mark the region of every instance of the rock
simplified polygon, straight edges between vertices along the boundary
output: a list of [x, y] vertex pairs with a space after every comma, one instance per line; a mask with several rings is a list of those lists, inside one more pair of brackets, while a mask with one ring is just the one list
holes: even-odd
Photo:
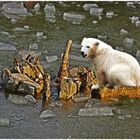
[[134, 16], [132, 17], [131, 18], [131, 22], [134, 23], [139, 20], [139, 17], [135, 16]]
[[136, 21], [135, 25], [136, 23], [136, 27], [140, 27], [140, 20], [139, 20], [137, 21]]
[[29, 25], [25, 25], [24, 28], [25, 29], [29, 30], [30, 26], [29, 28]]
[[22, 104], [23, 105], [28, 104], [28, 100], [26, 99], [22, 96], [17, 95], [13, 94], [9, 94], [9, 98], [8, 96], [7, 100], [15, 104]]
[[46, 58], [47, 62], [51, 63], [57, 61], [58, 60], [58, 56], [46, 56]]
[[126, 50], [120, 47], [116, 47], [116, 50], [124, 52], [122, 51], [124, 51]]
[[129, 34], [127, 30], [123, 29], [121, 29], [120, 32], [121, 35], [125, 35]]
[[26, 99], [30, 102], [35, 103], [37, 102], [35, 98], [31, 95], [26, 95], [25, 98]]
[[106, 13], [106, 17], [108, 18], [112, 18], [114, 15], [113, 11], [110, 11]]
[[113, 116], [114, 115], [112, 111], [112, 108], [110, 107], [94, 107], [90, 108], [84, 108], [80, 109], [79, 113], [77, 114], [80, 116], [92, 116], [90, 117], [95, 116]]
[[16, 2], [8, 2], [10, 3], [6, 3], [2, 5], [2, 12], [6, 17], [7, 18], [12, 18], [12, 16], [10, 16], [11, 14], [16, 15], [15, 18], [18, 18], [17, 15], [20, 16], [25, 16], [30, 15], [27, 10], [23, 5], [22, 3]]
[[91, 22], [94, 24], [97, 24], [99, 22], [95, 20]]
[[17, 51], [16, 47], [10, 44], [0, 43], [0, 51]]
[[99, 16], [103, 14], [103, 8], [91, 8], [90, 11], [91, 16], [92, 15]]
[[7, 118], [0, 118], [0, 126], [9, 126], [10, 124], [10, 120]]
[[98, 39], [102, 40], [106, 40], [107, 38], [107, 36], [105, 35], [98, 35], [98, 37], [97, 35]]
[[48, 17], [54, 17], [56, 10], [55, 5], [54, 5], [51, 3], [47, 3], [44, 8], [45, 16]]
[[83, 102], [88, 100], [90, 98], [86, 96], [80, 96], [74, 95], [72, 98], [73, 101], [76, 102]]
[[40, 8], [40, 4], [38, 3], [36, 4], [35, 4], [34, 8], [35, 12], [39, 12]]
[[129, 2], [126, 3], [127, 7], [134, 7], [134, 2], [129, 1]]
[[136, 58], [140, 64], [140, 50], [137, 50], [136, 54]]
[[86, 11], [91, 9], [92, 8], [96, 8], [100, 7], [96, 4], [92, 3], [87, 3], [89, 4], [84, 4], [83, 7], [85, 11], [86, 9]]
[[13, 18], [11, 20], [12, 25], [13, 24], [17, 23], [17, 19]]
[[127, 47], [131, 48], [132, 47], [134, 43], [134, 39], [132, 38], [126, 38], [124, 39], [124, 43]]
[[77, 87], [78, 89], [76, 82], [75, 84], [72, 80], [64, 79], [65, 80], [61, 80], [61, 82], [60, 86], [61, 84], [60, 89], [59, 98], [62, 99], [69, 99], [74, 95], [77, 93]]
[[7, 36], [11, 35], [7, 32], [3, 31], [1, 32], [0, 33], [3, 35], [7, 35]]
[[46, 110], [42, 112], [40, 116], [40, 118], [54, 118], [56, 115], [52, 112], [54, 111], [48, 110]]
[[94, 106], [90, 103], [88, 101], [85, 105], [85, 108], [90, 108]]
[[85, 18], [85, 16], [83, 15], [72, 12], [68, 12], [70, 13], [64, 13], [63, 15], [63, 19], [67, 21], [81, 23]]
[[25, 28], [19, 27], [15, 27], [13, 30], [13, 31], [18, 32], [28, 32], [30, 30]]
[[82, 56], [70, 55], [70, 59], [73, 60], [78, 61], [87, 62], [88, 60], [84, 58], [80, 57]]
[[42, 39], [44, 34], [43, 32], [37, 32], [36, 35], [37, 39]]
[[37, 43], [33, 43], [29, 45], [29, 50], [38, 50], [38, 46]]

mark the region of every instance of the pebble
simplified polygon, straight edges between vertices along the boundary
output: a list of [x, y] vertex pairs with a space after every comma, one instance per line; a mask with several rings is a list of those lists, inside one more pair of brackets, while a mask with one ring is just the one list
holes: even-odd
[[110, 11], [106, 13], [106, 17], [108, 18], [112, 18], [114, 15], [113, 11]]
[[54, 111], [48, 110], [46, 110], [42, 112], [40, 116], [40, 118], [54, 118], [56, 115], [52, 112]]
[[136, 58], [140, 64], [140, 50], [137, 50], [136, 54]]
[[0, 33], [3, 35], [7, 35], [7, 36], [11, 35], [7, 32], [3, 31], [1, 32]]
[[54, 5], [51, 3], [47, 3], [44, 8], [45, 16], [48, 17], [54, 17], [56, 10], [55, 5]]
[[29, 45], [29, 50], [38, 50], [38, 46], [37, 43], [33, 43]]
[[11, 21], [12, 25], [13, 24], [17, 23], [17, 19], [12, 18]]
[[91, 22], [94, 24], [97, 24], [99, 22], [95, 20]]
[[22, 96], [13, 94], [9, 94], [9, 98], [8, 96], [7, 100], [15, 104], [20, 104], [24, 105], [28, 104], [28, 100], [26, 99]]
[[132, 38], [125, 38], [124, 40], [124, 44], [129, 47], [133, 47], [132, 46], [134, 43], [134, 39]]
[[44, 34], [43, 32], [37, 32], [36, 35], [37, 39], [42, 39]]
[[90, 98], [86, 96], [78, 96], [76, 95], [72, 97], [72, 100], [75, 102], [81, 102], [86, 101]]
[[92, 15], [99, 16], [103, 14], [103, 8], [91, 8], [90, 11], [91, 16]]
[[98, 8], [99, 6], [97, 4], [93, 3], [87, 3], [89, 4], [84, 4], [83, 7], [85, 11], [90, 10], [92, 8]]
[[57, 61], [58, 60], [58, 56], [46, 56], [46, 58], [47, 62], [51, 63]]
[[127, 30], [123, 29], [121, 29], [120, 32], [121, 35], [125, 35], [129, 34]]
[[63, 19], [67, 21], [72, 21], [70, 22], [78, 23], [78, 24], [82, 22], [85, 18], [85, 16], [74, 12], [68, 12], [63, 14]]
[[84, 108], [80, 109], [79, 113], [77, 114], [80, 116], [92, 116], [90, 117], [95, 116], [112, 116], [115, 114], [112, 112], [112, 108], [110, 107], [94, 107], [90, 108]]
[[132, 16], [131, 18], [131, 22], [134, 23], [139, 20], [139, 17], [135, 16]]
[[98, 39], [102, 40], [106, 40], [107, 38], [107, 36], [105, 35], [98, 35], [98, 37], [97, 35]]
[[0, 43], [0, 51], [17, 51], [16, 47], [10, 44]]
[[35, 103], [37, 102], [35, 98], [31, 95], [26, 95], [25, 98], [26, 99], [30, 102]]
[[30, 30], [25, 28], [19, 27], [15, 27], [13, 30], [13, 31], [18, 32], [28, 32]]
[[136, 23], [136, 27], [140, 27], [140, 20], [139, 20], [137, 21], [136, 21], [135, 25]]
[[39, 12], [40, 8], [40, 4], [38, 2], [36, 5], [35, 3], [34, 10], [37, 12]]
[[10, 124], [10, 120], [7, 118], [0, 118], [0, 126], [9, 126]]

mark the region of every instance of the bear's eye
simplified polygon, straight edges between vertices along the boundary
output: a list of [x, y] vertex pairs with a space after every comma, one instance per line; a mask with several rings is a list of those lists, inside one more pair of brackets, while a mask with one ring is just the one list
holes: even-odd
[[90, 46], [86, 46], [86, 48], [90, 48]]

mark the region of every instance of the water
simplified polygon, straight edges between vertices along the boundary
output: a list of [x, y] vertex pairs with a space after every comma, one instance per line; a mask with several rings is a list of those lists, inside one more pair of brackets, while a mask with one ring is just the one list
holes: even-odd
[[[60, 64], [61, 60], [61, 56], [68, 40], [72, 39], [75, 44], [80, 44], [84, 36], [85, 37], [90, 37], [107, 36], [104, 41], [114, 47], [124, 48], [126, 52], [130, 53], [134, 56], [136, 55], [136, 51], [140, 49], [140, 27], [136, 27], [136, 25], [132, 23], [130, 17], [137, 16], [139, 17], [140, 9], [140, 5], [136, 4], [136, 8], [127, 7], [125, 2], [103, 2], [96, 2], [100, 7], [104, 9], [103, 14], [100, 21], [98, 16], [92, 16], [89, 12], [84, 10], [83, 5], [86, 3], [93, 3], [91, 2], [66, 2], [66, 6], [59, 5], [59, 2], [52, 2], [55, 6], [56, 10], [55, 14], [56, 20], [55, 22], [50, 22], [45, 20], [45, 16], [44, 9], [45, 3], [43, 2], [39, 5], [41, 5], [40, 15], [33, 13], [33, 16], [29, 16], [23, 19], [17, 21], [16, 23], [12, 24], [10, 19], [6, 19], [3, 15], [0, 14], [0, 32], [4, 31], [9, 33], [11, 36], [0, 34], [0, 42], [12, 44], [19, 50], [22, 48], [29, 51], [29, 45], [35, 43], [38, 45], [38, 52], [43, 52], [47, 50], [49, 56], [53, 56], [57, 55], [59, 59], [55, 62], [51, 63], [47, 63], [46, 59], [46, 55], [42, 54], [40, 60], [41, 58], [41, 62], [45, 67], [45, 72], [50, 72], [52, 76], [56, 76], [59, 69]], [[13, 121], [13, 127], [8, 128], [0, 129], [2, 138], [69, 138], [67, 137], [74, 138], [140, 138], [139, 123], [140, 112], [139, 107], [140, 103], [139, 100], [134, 100], [126, 99], [121, 101], [121, 104], [113, 106], [121, 110], [133, 116], [124, 120], [119, 120], [117, 115], [109, 118], [99, 117], [101, 118], [94, 117], [96, 118], [85, 118], [77, 117], [78, 110], [85, 105], [81, 104], [66, 103], [60, 108], [53, 109], [58, 113], [56, 118], [45, 123], [41, 122], [43, 121], [39, 119], [39, 110], [41, 110], [41, 106], [37, 107], [23, 106], [16, 106], [6, 102], [3, 98], [0, 98], [2, 104], [1, 112], [9, 117], [9, 113], [13, 113], [12, 110], [18, 110], [23, 113], [25, 119], [20, 122]], [[68, 22], [63, 20], [63, 12], [75, 12], [82, 15], [86, 17], [81, 24], [72, 24], [72, 22]], [[5, 53], [2, 52], [0, 59], [0, 72], [4, 67], [13, 67], [12, 58], [18, 56], [19, 57], [18, 53], [14, 54], [9, 52]], [[90, 63], [72, 60], [70, 60], [70, 68], [80, 66], [90, 66]], [[125, 38], [134, 38], [134, 43], [131, 48], [124, 46], [123, 42]], [[30, 31], [26, 32], [15, 32], [12, 30], [16, 27], [24, 28], [24, 26], [29, 26]], [[80, 48], [72, 48], [71, 54], [74, 55], [80, 56]], [[113, 11], [113, 13], [118, 15], [111, 18], [106, 18], [106, 12]], [[36, 34], [38, 32], [43, 32], [43, 36], [46, 36], [46, 38], [37, 39]], [[127, 30], [130, 34], [120, 34], [121, 29]], [[99, 21], [96, 25], [91, 22], [95, 20]], [[68, 118], [67, 116], [70, 114], [75, 117]]]

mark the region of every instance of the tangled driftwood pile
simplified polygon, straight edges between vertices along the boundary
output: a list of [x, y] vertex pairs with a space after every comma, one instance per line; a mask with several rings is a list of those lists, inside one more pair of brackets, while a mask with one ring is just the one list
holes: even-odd
[[[44, 73], [43, 68], [40, 63], [39, 58], [34, 58], [30, 55], [27, 56], [27, 57], [20, 62], [16, 59], [14, 59], [14, 69], [10, 70], [11, 69], [5, 68], [3, 71], [2, 77], [4, 88], [4, 89], [9, 91], [13, 91], [17, 93], [27, 94], [31, 94], [37, 98], [37, 97], [41, 97], [41, 95], [43, 95], [43, 99], [49, 98], [52, 94], [49, 86], [53, 83], [51, 81], [50, 74], [46, 73]], [[61, 63], [56, 82], [54, 83], [53, 84], [58, 87], [57, 88], [59, 93], [59, 98], [62, 99], [69, 99], [76, 94], [81, 93], [82, 93], [89, 96], [91, 93], [91, 86], [97, 83], [97, 82], [94, 76], [94, 72], [91, 69], [83, 67], [78, 67], [70, 69], [69, 68], [69, 56], [72, 45], [72, 41], [70, 39], [67, 43], [62, 59], [62, 63]], [[100, 89], [99, 94], [99, 96], [102, 98], [118, 96], [127, 96], [131, 98], [139, 98], [140, 96], [140, 88], [138, 87], [128, 87], [116, 88], [110, 89], [106, 87]], [[93, 95], [95, 93], [93, 92], [92, 92]]]

